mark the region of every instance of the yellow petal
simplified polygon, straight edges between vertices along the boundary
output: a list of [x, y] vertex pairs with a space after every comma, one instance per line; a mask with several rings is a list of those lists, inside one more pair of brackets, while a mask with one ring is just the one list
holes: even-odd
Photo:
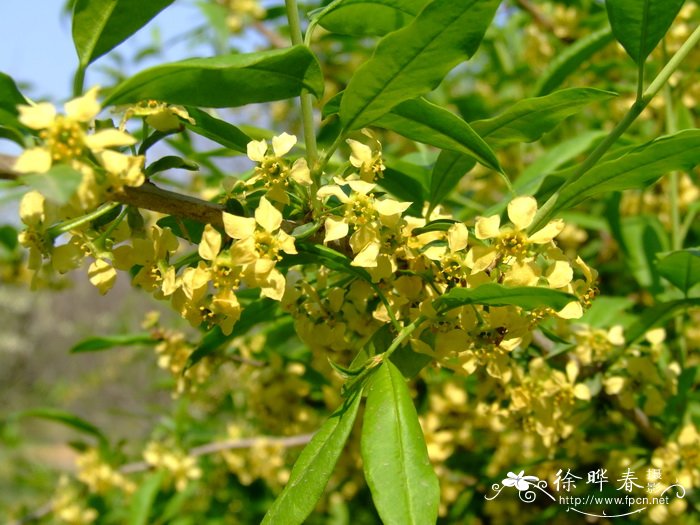
[[392, 199], [386, 199], [375, 202], [375, 208], [379, 214], [385, 217], [390, 217], [395, 215], [399, 215], [411, 206], [412, 202], [402, 202], [396, 201]]
[[251, 218], [241, 217], [224, 212], [223, 215], [224, 228], [228, 236], [235, 239], [242, 239], [253, 236], [255, 230], [255, 219]]
[[88, 274], [90, 282], [96, 287], [102, 295], [106, 294], [113, 285], [116, 279], [117, 274], [115, 269], [110, 264], [103, 260], [99, 259], [91, 264], [88, 269]]
[[330, 217], [325, 220], [325, 228], [326, 234], [324, 239], [324, 243], [325, 243], [343, 238], [347, 236], [349, 231], [349, 225], [342, 220], [337, 220]]
[[66, 103], [64, 107], [67, 116], [72, 119], [81, 122], [89, 122], [95, 118], [101, 109], [99, 102], [97, 100], [97, 95], [99, 87], [95, 86], [82, 96], [74, 99]]
[[260, 258], [254, 261], [253, 267], [253, 271], [257, 279], [263, 278], [267, 277], [274, 268], [276, 262], [269, 259], [264, 258]]
[[297, 141], [296, 136], [284, 133], [280, 135], [272, 138], [272, 143], [273, 151], [276, 157], [280, 157], [284, 155], [290, 151]]
[[273, 232], [280, 228], [283, 217], [280, 211], [273, 206], [267, 198], [263, 197], [260, 200], [258, 207], [255, 211], [255, 221], [268, 232]]
[[282, 299], [285, 289], [285, 278], [279, 271], [273, 270], [268, 277], [266, 286], [261, 288], [261, 296], [269, 298], [278, 301]]
[[252, 160], [256, 162], [261, 162], [264, 160], [267, 149], [267, 144], [264, 139], [257, 141], [252, 141], [247, 144], [247, 156]]
[[369, 268], [377, 266], [377, 259], [380, 247], [379, 243], [375, 242], [371, 242], [366, 245], [356, 256], [350, 264], [354, 266], [367, 267]]
[[584, 384], [580, 383], [576, 384], [573, 390], [574, 397], [580, 400], [587, 401], [591, 400], [591, 392], [588, 386]]
[[201, 241], [198, 248], [198, 252], [201, 257], [206, 260], [211, 261], [215, 260], [220, 251], [222, 242], [220, 233], [213, 227], [209, 224], [207, 224], [204, 229]]
[[295, 161], [291, 168], [290, 173], [290, 177], [295, 181], [300, 184], [305, 185], [311, 185], [312, 181], [310, 175], [310, 171], [306, 161], [303, 157]]
[[234, 243], [230, 251], [230, 254], [232, 262], [237, 265], [246, 265], [255, 262], [258, 256], [255, 246], [255, 240], [253, 236], [248, 237], [235, 243]]
[[51, 168], [52, 162], [51, 155], [49, 151], [43, 148], [35, 147], [24, 151], [17, 159], [13, 167], [14, 171], [21, 173], [45, 173]]
[[448, 244], [451, 252], [456, 252], [465, 249], [468, 243], [468, 231], [466, 225], [461, 222], [454, 224], [448, 229], [447, 234]]
[[556, 260], [554, 264], [549, 268], [546, 275], [550, 288], [555, 288], [553, 289], [561, 288], [569, 284], [573, 278], [573, 270], [568, 261]]
[[577, 363], [573, 360], [569, 360], [566, 364], [565, 369], [567, 377], [570, 383], [574, 383], [579, 373], [580, 369]]
[[577, 301], [570, 301], [563, 309], [556, 313], [557, 316], [563, 319], [579, 319], [583, 314], [583, 310], [581, 304]]
[[279, 231], [277, 235], [277, 239], [281, 250], [288, 254], [296, 254], [298, 253], [295, 246], [295, 240], [293, 236], [289, 235], [283, 231]]
[[537, 211], [537, 202], [532, 196], [523, 196], [513, 199], [508, 205], [508, 216], [511, 222], [515, 225], [518, 230], [524, 230], [530, 225]]
[[645, 333], [645, 339], [653, 345], [659, 345], [665, 340], [666, 336], [666, 332], [664, 328], [657, 328], [650, 330]]
[[439, 261], [445, 254], [448, 249], [444, 246], [431, 246], [423, 252], [423, 255], [429, 259], [435, 261]]
[[624, 386], [626, 381], [624, 377], [617, 376], [613, 376], [605, 379], [603, 383], [606, 393], [610, 395], [614, 395], [619, 394], [622, 390]]
[[516, 261], [510, 265], [509, 269], [506, 271], [503, 284], [510, 286], [536, 286], [539, 279], [539, 271], [536, 265], [532, 262], [524, 262]]
[[346, 195], [338, 185], [327, 185], [320, 188], [317, 193], [317, 198], [322, 199], [333, 196], [337, 197], [342, 203], [347, 203], [349, 200], [348, 196]]
[[565, 223], [561, 219], [557, 219], [550, 222], [540, 230], [536, 232], [528, 238], [529, 241], [536, 244], [545, 244], [551, 241], [561, 233], [565, 227]]
[[622, 325], [615, 325], [609, 329], [607, 336], [608, 340], [611, 344], [617, 346], [621, 346], [625, 344], [624, 334], [624, 330]]
[[500, 217], [497, 215], [489, 217], [477, 217], [475, 224], [475, 235], [477, 239], [489, 239], [498, 236], [500, 224]]
[[137, 140], [126, 132], [120, 131], [117, 129], [105, 129], [99, 131], [92, 135], [85, 136], [85, 143], [88, 148], [95, 152], [98, 152], [106, 148], [113, 147], [131, 146], [137, 142]]
[[372, 191], [377, 184], [367, 182], [360, 180], [353, 180], [351, 181], [347, 181], [348, 186], [350, 186], [351, 190], [355, 192], [360, 194], [365, 195]]
[[56, 110], [54, 106], [46, 101], [32, 106], [22, 105], [18, 106], [19, 116], [19, 121], [26, 126], [30, 128], [39, 130], [49, 128], [53, 123], [56, 117]]
[[45, 199], [43, 195], [35, 190], [30, 190], [22, 198], [19, 208], [19, 214], [23, 223], [29, 226], [37, 226], [45, 220]]
[[350, 161], [353, 166], [357, 168], [362, 168], [363, 164], [372, 162], [372, 151], [370, 147], [355, 140], [351, 139], [346, 139], [351, 149], [352, 153], [350, 157]]
[[483, 246], [474, 246], [467, 254], [465, 261], [467, 267], [471, 268], [473, 275], [482, 272], [490, 266], [491, 266], [498, 256], [498, 250], [491, 247]]

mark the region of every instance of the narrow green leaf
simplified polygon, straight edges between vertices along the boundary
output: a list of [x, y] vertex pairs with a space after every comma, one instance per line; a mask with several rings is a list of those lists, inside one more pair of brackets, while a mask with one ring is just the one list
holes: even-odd
[[451, 309], [470, 304], [477, 304], [493, 306], [504, 306], [513, 305], [529, 310], [541, 307], [550, 307], [561, 311], [569, 302], [575, 301], [576, 297], [570, 294], [542, 287], [509, 287], [495, 283], [488, 283], [472, 288], [454, 288], [433, 302], [434, 307], [443, 313]]
[[373, 122], [401, 102], [418, 97], [436, 88], [448, 72], [456, 65], [472, 55], [478, 47], [499, 5], [500, 0], [465, 0], [458, 2], [451, 0], [434, 0], [407, 26], [389, 34], [380, 41], [372, 58], [360, 67], [350, 81], [341, 102], [340, 111], [341, 122], [346, 130], [358, 129]]
[[154, 503], [159, 491], [165, 475], [165, 470], [160, 470], [148, 475], [141, 483], [138, 489], [131, 498], [130, 512], [128, 525], [147, 525], [149, 522], [149, 517]]
[[594, 300], [590, 308], [586, 310], [580, 320], [576, 320], [582, 324], [597, 328], [609, 328], [616, 324], [621, 324], [622, 320], [630, 316], [624, 312], [635, 304], [634, 300], [624, 297], [619, 297], [603, 295]]
[[138, 334], [126, 334], [98, 337], [93, 337], [87, 338], [76, 344], [70, 349], [70, 353], [83, 353], [101, 351], [117, 347], [125, 346], [148, 345], [153, 345], [158, 342], [150, 333], [140, 333]]
[[542, 96], [550, 93], [559, 86], [587, 60], [596, 53], [604, 48], [613, 41], [613, 37], [611, 29], [607, 27], [594, 32], [578, 40], [556, 56], [539, 78], [535, 91], [536, 96]]
[[657, 268], [661, 276], [665, 278], [675, 286], [686, 294], [691, 288], [700, 283], [700, 249], [687, 249], [672, 252], [666, 255], [657, 263]]
[[2, 225], [0, 228], [0, 244], [6, 248], [10, 251], [14, 251], [18, 245], [18, 232], [16, 228], [10, 225]]
[[53, 408], [41, 408], [36, 408], [23, 411], [13, 414], [13, 417], [25, 418], [26, 417], [31, 417], [43, 419], [60, 423], [74, 429], [97, 438], [102, 443], [106, 443], [108, 438], [94, 425], [79, 417], [69, 412]]
[[430, 188], [428, 200], [433, 208], [444, 201], [444, 200], [454, 189], [463, 176], [477, 165], [475, 161], [471, 156], [467, 156], [453, 151], [446, 150], [441, 152], [436, 162], [430, 177]]
[[428, 0], [344, 0], [335, 4], [327, 10], [323, 11], [319, 16], [318, 21], [323, 28], [334, 33], [355, 36], [368, 36], [383, 35], [396, 30], [411, 22]]
[[145, 173], [148, 176], [171, 169], [182, 169], [192, 171], [196, 171], [200, 168], [197, 164], [181, 157], [171, 155], [163, 157], [155, 161], [148, 166]]
[[462, 119], [446, 109], [420, 98], [406, 101], [396, 106], [389, 112], [374, 122], [375, 126], [386, 128], [415, 141], [431, 145], [443, 149], [455, 151], [472, 157], [488, 167], [498, 171], [503, 171], [496, 156], [487, 143]]
[[362, 397], [361, 391], [357, 391], [344, 402], [321, 427], [301, 453], [293, 468], [286, 486], [265, 515], [261, 525], [283, 524], [288, 525], [302, 524], [315, 507], [325, 488], [352, 429]]
[[631, 58], [638, 64], [643, 64], [665, 34], [683, 5], [685, 0], [606, 0], [606, 6], [611, 27], [616, 39], [621, 43]]
[[546, 96], [521, 100], [494, 118], [472, 122], [472, 128], [492, 146], [502, 146], [516, 142], [531, 142], [536, 141], [566, 118], [580, 112], [582, 108], [589, 104], [609, 99], [617, 95], [611, 92], [590, 88], [570, 88], [555, 92]]
[[322, 245], [307, 243], [297, 243], [296, 247], [300, 255], [308, 255], [312, 256], [312, 260], [322, 264], [332, 270], [346, 273], [367, 281], [371, 282], [372, 280], [368, 272], [362, 268], [351, 265], [351, 260], [344, 255], [332, 249]]
[[427, 198], [428, 193], [427, 186], [430, 173], [425, 167], [401, 160], [385, 157], [386, 168], [383, 177], [378, 182], [382, 187], [401, 200], [414, 203], [407, 212], [420, 215], [423, 204]]
[[205, 225], [201, 222], [190, 219], [171, 216], [166, 216], [156, 221], [156, 224], [162, 228], [167, 228], [171, 229], [172, 233], [179, 237], [187, 240], [195, 244], [200, 244]]
[[243, 307], [240, 318], [235, 324], [231, 333], [227, 335], [217, 326], [205, 334], [200, 343], [190, 355], [182, 372], [184, 372], [193, 366], [206, 356], [213, 354], [234, 338], [245, 334], [255, 325], [262, 322], [269, 321], [277, 310], [278, 302], [264, 298], [253, 302]]
[[365, 474], [376, 508], [385, 525], [427, 525], [436, 523], [440, 495], [438, 479], [430, 463], [421, 427], [405, 380], [401, 373], [391, 361], [385, 361], [375, 373], [368, 392], [362, 432], [361, 449]]
[[171, 103], [207, 107], [232, 107], [296, 97], [304, 88], [320, 98], [324, 85], [319, 63], [306, 46], [300, 45], [291, 48], [245, 54], [237, 54], [207, 58], [196, 58], [160, 65], [141, 71], [118, 85], [105, 100], [104, 105], [126, 104], [148, 99], [154, 99]]
[[13, 79], [8, 75], [0, 71], [0, 108], [5, 110], [14, 115], [18, 114], [16, 105], [27, 104], [27, 101], [17, 87]]
[[419, 235], [425, 233], [437, 231], [446, 231], [456, 223], [460, 221], [452, 219], [437, 219], [427, 223], [425, 226], [418, 228], [414, 228], [412, 231], [412, 235]]
[[656, 216], [644, 215], [622, 217], [620, 223], [619, 239], [617, 236], [618, 232], [613, 232], [625, 255], [624, 260], [626, 266], [640, 285], [655, 294], [662, 291], [660, 276], [655, 266], [656, 254], [669, 249], [669, 239], [664, 227]]
[[191, 131], [229, 148], [242, 153], [246, 153], [247, 149], [247, 145], [252, 139], [237, 127], [223, 120], [216, 118], [201, 110], [193, 107], [187, 107], [187, 112], [195, 121], [194, 125], [188, 121], [183, 121], [184, 125]]
[[627, 345], [631, 345], [643, 336], [649, 330], [655, 327], [662, 325], [678, 313], [688, 308], [700, 307], [700, 298], [686, 298], [657, 304], [653, 307], [646, 310], [639, 318], [624, 334]]
[[144, 26], [160, 12], [174, 2], [174, 0], [149, 0], [145, 2], [141, 0], [76, 0], [73, 10], [72, 35], [80, 63], [84, 67], [111, 50]]
[[549, 216], [561, 210], [570, 208], [594, 195], [634, 188], [643, 188], [663, 175], [674, 170], [689, 170], [700, 162], [700, 130], [692, 129], [661, 137], [639, 147], [616, 159], [598, 164], [573, 183], [563, 187]]
[[59, 205], [66, 204], [75, 193], [82, 180], [82, 174], [69, 166], [60, 164], [53, 166], [47, 173], [22, 175], [18, 180], [22, 183], [38, 191], [49, 200], [54, 202]]

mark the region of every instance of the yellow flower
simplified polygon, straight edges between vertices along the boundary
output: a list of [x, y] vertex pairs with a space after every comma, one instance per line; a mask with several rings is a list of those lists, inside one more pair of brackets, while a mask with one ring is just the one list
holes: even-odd
[[334, 196], [344, 205], [344, 212], [342, 218], [330, 216], [325, 220], [325, 243], [341, 239], [347, 236], [353, 226], [354, 232], [349, 240], [355, 256], [351, 264], [357, 266], [372, 268], [377, 267], [377, 259], [380, 253], [382, 237], [382, 227], [393, 229], [399, 226], [400, 215], [412, 204], [408, 202], [401, 202], [390, 199], [378, 200], [370, 193], [376, 185], [359, 180], [352, 180], [348, 181], [336, 180], [336, 182], [349, 186], [351, 191], [349, 196], [336, 184], [328, 185], [319, 189], [317, 196], [322, 199]]
[[97, 98], [97, 86], [82, 96], [68, 102], [64, 105], [65, 115], [58, 115], [54, 106], [49, 103], [41, 103], [30, 106], [22, 105], [18, 106], [20, 122], [32, 129], [39, 130], [43, 145], [25, 150], [16, 161], [13, 170], [23, 173], [43, 173], [49, 170], [54, 163], [69, 163], [82, 157], [89, 151], [98, 153], [108, 148], [133, 145], [137, 141], [127, 133], [114, 129], [104, 129], [89, 135], [86, 132], [87, 126], [101, 110]]
[[308, 166], [304, 158], [299, 158], [291, 165], [282, 157], [292, 149], [297, 140], [295, 136], [285, 133], [272, 138], [272, 155], [268, 154], [268, 145], [265, 140], [251, 141], [247, 146], [247, 153], [249, 158], [258, 163], [254, 171], [254, 175], [246, 183], [251, 184], [262, 181], [267, 191], [266, 197], [271, 200], [286, 204], [290, 202], [286, 190], [291, 180], [303, 185], [308, 185], [312, 183]]
[[280, 229], [282, 223], [283, 215], [263, 196], [253, 218], [241, 217], [226, 213], [223, 214], [224, 227], [227, 234], [238, 241], [231, 247], [230, 254], [232, 263], [243, 267], [243, 279], [250, 286], [261, 288], [261, 295], [277, 300], [281, 300], [285, 287], [285, 278], [275, 267], [276, 262], [281, 259], [280, 251], [291, 255], [297, 253], [294, 243], [294, 238]]
[[366, 182], [374, 182], [377, 177], [382, 177], [385, 169], [385, 166], [382, 160], [382, 149], [380, 143], [369, 130], [364, 129], [362, 133], [371, 139], [372, 147], [352, 139], [346, 141], [350, 146], [352, 153], [350, 157], [350, 162], [354, 167], [358, 169], [360, 179]]
[[146, 122], [155, 129], [162, 132], [166, 132], [180, 129], [182, 125], [179, 119], [186, 120], [192, 124], [196, 123], [184, 107], [176, 105], [172, 105], [154, 100], [142, 101], [126, 109], [119, 129], [123, 131], [127, 120], [135, 116], [140, 117], [146, 117]]

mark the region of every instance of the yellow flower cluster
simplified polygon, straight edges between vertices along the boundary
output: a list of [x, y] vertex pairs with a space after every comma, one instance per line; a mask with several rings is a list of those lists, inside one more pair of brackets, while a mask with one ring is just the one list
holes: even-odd
[[175, 447], [156, 442], [151, 442], [147, 446], [143, 453], [143, 457], [148, 464], [157, 469], [161, 469], [168, 473], [168, 478], [178, 492], [184, 491], [190, 481], [199, 479], [202, 475], [202, 471], [198, 465], [196, 459]]
[[86, 485], [91, 493], [101, 494], [112, 489], [119, 489], [129, 494], [135, 491], [136, 485], [102, 459], [99, 453], [96, 449], [89, 449], [77, 457], [76, 464], [78, 471], [76, 476], [79, 481]]

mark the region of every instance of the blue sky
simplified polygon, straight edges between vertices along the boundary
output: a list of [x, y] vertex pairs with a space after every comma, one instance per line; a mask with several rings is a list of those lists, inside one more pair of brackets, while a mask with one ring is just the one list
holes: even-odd
[[[64, 100], [70, 96], [72, 75], [78, 60], [72, 43], [69, 17], [62, 13], [63, 0], [5, 0], [0, 8], [0, 33], [2, 37], [2, 47], [0, 53], [0, 70], [10, 75], [18, 82], [31, 84], [28, 95], [38, 98], [48, 98], [56, 102]], [[118, 48], [128, 56], [151, 41], [151, 33], [157, 27], [164, 42], [204, 21], [195, 3], [187, 0], [177, 0], [174, 4], [161, 13], [147, 26]], [[183, 59], [186, 55], [205, 54], [206, 50], [190, 50], [182, 43], [167, 51], [167, 60]], [[92, 71], [88, 71], [86, 86], [100, 82], [99, 66], [109, 63], [109, 59], [102, 57], [92, 66]]]

